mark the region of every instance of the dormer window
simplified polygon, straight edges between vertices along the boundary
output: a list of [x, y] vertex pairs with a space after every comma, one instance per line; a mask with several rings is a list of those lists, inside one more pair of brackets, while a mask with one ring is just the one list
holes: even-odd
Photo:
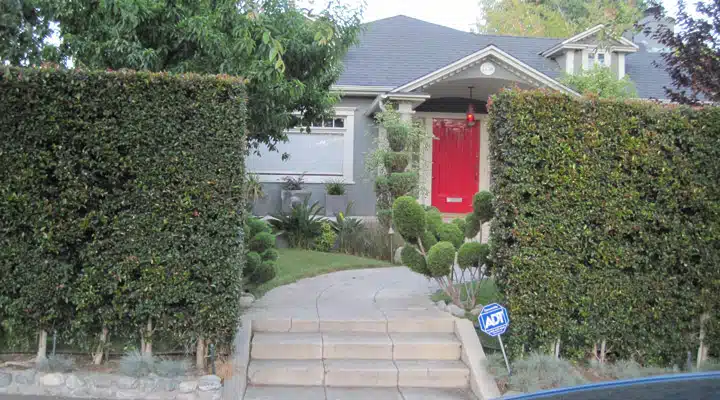
[[610, 67], [610, 55], [604, 51], [598, 50], [593, 51], [592, 49], [587, 52], [587, 65], [586, 69], [591, 69], [597, 65], [606, 66]]

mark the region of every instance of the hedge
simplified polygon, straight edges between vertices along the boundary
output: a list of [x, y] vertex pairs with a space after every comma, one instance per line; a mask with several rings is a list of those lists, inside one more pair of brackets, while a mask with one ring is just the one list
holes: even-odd
[[106, 327], [111, 335], [143, 333], [146, 344], [155, 337], [198, 338], [227, 343], [237, 323], [243, 261], [242, 228], [245, 143], [245, 90], [239, 79], [221, 76], [175, 75], [152, 73], [70, 71], [50, 68], [34, 69], [0, 68], [0, 157], [3, 161], [0, 185], [0, 316], [15, 334], [57, 330], [83, 343]]
[[490, 159], [496, 210], [491, 230], [492, 256], [498, 286], [503, 294], [512, 320], [509, 344], [514, 355], [533, 350], [553, 351], [559, 339], [563, 355], [579, 358], [589, 356], [604, 343], [606, 351], [594, 355], [631, 359], [650, 364], [684, 364], [689, 350], [695, 356], [699, 340], [701, 314], [710, 314], [710, 322], [705, 326], [712, 355], [719, 355], [720, 345], [717, 313], [720, 303], [720, 109], [712, 107], [695, 109], [641, 102], [581, 99], [538, 91], [505, 91], [494, 96], [490, 108]]

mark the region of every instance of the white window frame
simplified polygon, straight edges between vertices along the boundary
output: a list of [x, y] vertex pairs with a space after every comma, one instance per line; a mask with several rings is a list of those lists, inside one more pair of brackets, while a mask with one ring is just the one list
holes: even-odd
[[[588, 49], [583, 51], [583, 69], [587, 70], [591, 69], [594, 65], [603, 65], [607, 67], [611, 67], [611, 61], [612, 53], [609, 51], [598, 49]], [[603, 53], [604, 59], [603, 63], [598, 62], [598, 56]], [[593, 65], [590, 64], [590, 55], [593, 55]]]
[[[305, 174], [304, 181], [309, 184], [324, 183], [330, 180], [341, 180], [347, 184], [354, 184], [354, 117], [356, 108], [352, 107], [336, 107], [334, 110], [334, 117], [344, 117], [344, 128], [311, 127], [311, 134], [336, 135], [343, 135], [343, 170], [342, 174], [334, 173], [323, 173]], [[249, 173], [256, 174], [262, 183], [267, 183], [282, 182], [284, 177], [288, 176], [293, 177], [298, 177], [303, 174], [303, 171], [280, 170], [272, 171], [260, 171], [260, 172], [248, 170]], [[299, 128], [288, 130], [288, 138], [292, 141], [292, 135], [307, 134], [302, 132]]]

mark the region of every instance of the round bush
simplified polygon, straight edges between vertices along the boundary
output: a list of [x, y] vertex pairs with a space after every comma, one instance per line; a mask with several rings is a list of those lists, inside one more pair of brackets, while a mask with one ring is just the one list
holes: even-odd
[[455, 258], [456, 251], [454, 246], [451, 242], [441, 241], [434, 245], [427, 253], [427, 262], [431, 277], [441, 277], [449, 275], [451, 273]]
[[272, 233], [266, 232], [261, 232], [252, 237], [249, 244], [249, 250], [257, 252], [263, 252], [268, 249], [275, 247], [275, 243], [276, 237]]
[[438, 242], [436, 236], [432, 234], [429, 230], [425, 230], [423, 237], [422, 235], [422, 241], [423, 247], [426, 251], [433, 246]]
[[390, 172], [403, 172], [406, 168], [409, 163], [410, 157], [408, 153], [404, 152], [389, 152], [383, 155], [383, 163], [386, 169]]
[[274, 248], [271, 248], [263, 252], [261, 256], [263, 261], [275, 261], [278, 259], [279, 255], [278, 251]]
[[426, 212], [426, 222], [427, 228], [433, 235], [438, 236], [438, 231], [439, 227], [443, 224], [442, 215], [440, 211], [434, 207], [430, 207]]
[[255, 285], [259, 285], [269, 281], [276, 276], [276, 271], [275, 264], [269, 261], [261, 263], [257, 268], [255, 268], [247, 278], [249, 283]]
[[425, 259], [412, 245], [407, 245], [402, 248], [401, 253], [401, 261], [409, 268], [413, 271], [429, 277], [430, 273]]
[[420, 204], [411, 196], [403, 196], [396, 199], [393, 204], [392, 213], [392, 220], [396, 231], [404, 238], [408, 241], [412, 242], [423, 235], [425, 231], [425, 212]]
[[252, 251], [247, 253], [245, 267], [243, 273], [246, 276], [253, 271], [262, 263], [262, 259], [259, 253]]
[[468, 214], [465, 219], [465, 228], [464, 233], [467, 238], [474, 238], [479, 233], [481, 226], [480, 222], [478, 218], [475, 214]]
[[327, 222], [323, 222], [321, 225], [321, 234], [315, 241], [315, 250], [326, 252], [330, 252], [334, 246], [337, 239], [337, 233], [333, 230], [331, 225]]
[[398, 197], [409, 194], [416, 190], [418, 185], [419, 179], [417, 172], [392, 172], [388, 178], [388, 185], [390, 193], [394, 197]]
[[464, 241], [464, 233], [454, 224], [442, 223], [438, 228], [437, 236], [439, 241], [445, 241], [450, 242], [454, 245], [456, 249], [459, 249], [462, 245]]
[[271, 233], [272, 229], [270, 225], [266, 222], [258, 218], [252, 218], [252, 217], [247, 220], [247, 231], [250, 237], [254, 236], [261, 232], [266, 232]]
[[482, 191], [475, 194], [473, 198], [473, 212], [479, 220], [481, 222], [486, 222], [492, 219], [494, 214], [493, 205], [493, 197], [491, 193], [487, 191]]
[[466, 222], [464, 219], [460, 218], [456, 218], [452, 220], [452, 224], [456, 225], [460, 230], [460, 231], [464, 233], [466, 230], [465, 231], [466, 226]]
[[467, 242], [461, 246], [458, 252], [458, 263], [460, 267], [464, 269], [474, 267], [479, 267], [486, 263], [489, 252], [489, 246], [486, 244], [482, 244], [478, 242]]

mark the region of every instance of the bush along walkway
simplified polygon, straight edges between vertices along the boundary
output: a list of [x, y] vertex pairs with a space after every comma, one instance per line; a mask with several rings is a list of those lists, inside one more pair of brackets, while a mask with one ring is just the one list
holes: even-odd
[[[429, 294], [439, 289], [436, 284], [404, 267], [395, 267], [335, 272], [272, 289], [249, 308], [243, 318], [244, 329], [249, 329], [246, 343], [235, 347], [248, 349], [246, 355], [236, 354], [236, 363], [247, 365], [247, 389], [244, 399], [333, 398], [355, 395], [360, 398], [455, 399], [493, 398], [499, 396], [497, 385], [483, 368], [484, 354], [471, 324], [438, 310], [429, 298]], [[352, 387], [356, 389], [340, 389], [336, 387]], [[287, 385], [300, 387], [288, 390]]]

